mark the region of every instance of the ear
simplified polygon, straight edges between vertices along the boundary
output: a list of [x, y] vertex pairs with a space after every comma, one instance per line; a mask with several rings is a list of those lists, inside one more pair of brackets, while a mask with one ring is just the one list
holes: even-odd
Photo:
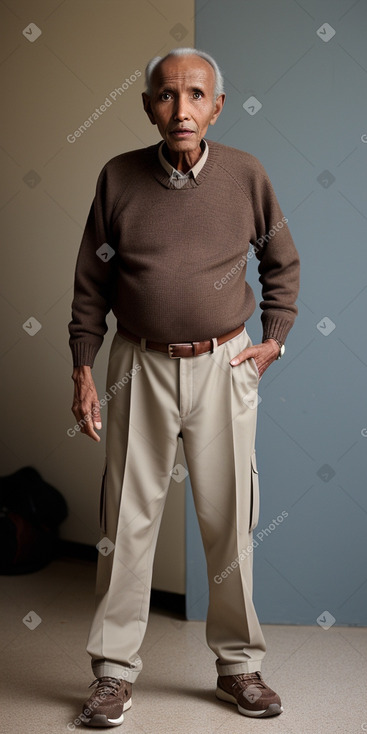
[[149, 119], [153, 125], [157, 124], [151, 107], [151, 103], [150, 98], [147, 93], [143, 92], [142, 94], [143, 106], [145, 111], [149, 118]]
[[223, 107], [225, 100], [225, 94], [223, 93], [217, 97], [215, 103], [212, 117], [209, 124], [214, 125], [218, 118], [223, 108]]

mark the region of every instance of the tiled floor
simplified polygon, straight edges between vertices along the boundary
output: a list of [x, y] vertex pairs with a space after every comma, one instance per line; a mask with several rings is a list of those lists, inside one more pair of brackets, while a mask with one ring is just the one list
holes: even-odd
[[[236, 707], [217, 701], [214, 695], [216, 677], [213, 653], [206, 647], [204, 622], [186, 622], [173, 616], [152, 611], [141, 653], [145, 667], [134, 687], [132, 708], [126, 713], [124, 723], [114, 731], [126, 734], [237, 734], [244, 732], [263, 734], [361, 734], [367, 730], [367, 629], [333, 627], [326, 631], [319, 627], [263, 626], [268, 651], [263, 667], [264, 678], [282, 697], [285, 713], [271, 719], [255, 720], [238, 715]], [[0, 649], [1, 653], [2, 695], [0, 729], [8, 734], [63, 734], [87, 729], [74, 724], [92, 678], [85, 644], [93, 609], [95, 567], [94, 563], [66, 560], [54, 562], [38, 573], [16, 577], [0, 577], [1, 599]], [[35, 613], [43, 620], [31, 630], [22, 620], [32, 626], [36, 620]]]

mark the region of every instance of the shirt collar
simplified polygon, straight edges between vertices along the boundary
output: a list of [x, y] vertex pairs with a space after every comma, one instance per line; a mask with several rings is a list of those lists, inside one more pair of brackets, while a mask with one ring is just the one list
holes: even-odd
[[201, 147], [203, 152], [200, 158], [196, 164], [185, 174], [175, 169], [165, 157], [163, 153], [164, 142], [163, 140], [160, 146], [159, 145], [158, 154], [159, 160], [162, 166], [172, 179], [186, 179], [192, 176], [195, 180], [204, 166], [208, 158], [209, 148], [206, 141], [203, 139], [201, 142]]

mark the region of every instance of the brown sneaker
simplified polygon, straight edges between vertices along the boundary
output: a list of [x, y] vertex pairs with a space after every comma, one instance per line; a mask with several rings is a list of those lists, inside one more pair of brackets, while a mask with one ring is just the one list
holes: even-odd
[[283, 710], [279, 696], [264, 683], [260, 672], [223, 676], [218, 676], [216, 695], [221, 700], [237, 704], [238, 710], [241, 714], [253, 717], [265, 717], [280, 714]]
[[117, 678], [105, 676], [95, 680], [89, 687], [96, 685], [94, 692], [84, 704], [82, 713], [79, 717], [83, 724], [94, 727], [103, 727], [116, 726], [121, 725], [124, 719], [123, 712], [131, 707], [131, 702], [132, 684], [121, 678]]

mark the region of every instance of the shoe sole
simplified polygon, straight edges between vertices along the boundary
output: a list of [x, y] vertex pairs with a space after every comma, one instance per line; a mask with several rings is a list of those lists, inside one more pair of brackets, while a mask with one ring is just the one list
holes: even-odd
[[276, 703], [269, 705], [267, 709], [257, 711], [255, 710], [245, 709], [239, 705], [235, 697], [217, 686], [216, 693], [216, 697], [221, 700], [227, 702], [237, 705], [238, 711], [243, 715], [259, 718], [272, 716], [277, 715], [283, 712], [283, 707]]
[[[94, 714], [88, 721], [84, 714], [83, 716], [82, 723], [90, 727], [107, 727], [118, 726], [122, 724], [124, 720], [124, 713], [117, 719], [113, 719], [109, 718], [104, 714]], [[123, 712], [124, 712], [131, 708], [132, 702], [131, 698], [123, 705]]]

